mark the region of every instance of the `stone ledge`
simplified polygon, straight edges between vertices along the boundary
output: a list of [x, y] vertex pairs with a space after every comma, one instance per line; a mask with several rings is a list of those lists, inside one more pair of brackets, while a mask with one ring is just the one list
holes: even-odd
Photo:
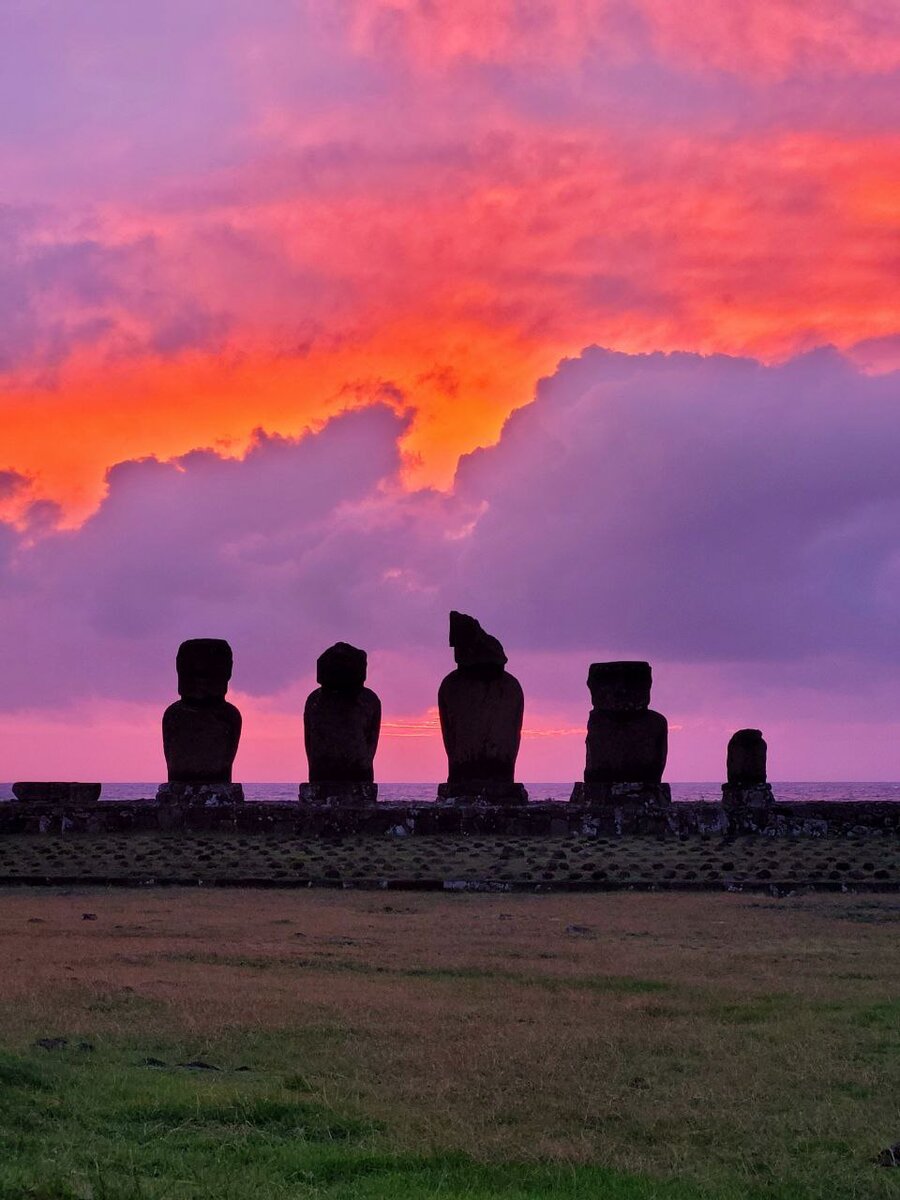
[[563, 802], [545, 802], [511, 805], [408, 804], [391, 802], [354, 806], [302, 805], [296, 802], [260, 802], [207, 805], [175, 801], [161, 804], [149, 799], [129, 802], [102, 801], [81, 804], [8, 801], [0, 804], [0, 837], [20, 834], [164, 831], [226, 831], [308, 837], [337, 837], [361, 834], [377, 836], [409, 836], [447, 834], [499, 834], [540, 837], [577, 835], [590, 837], [644, 835], [683, 838], [710, 836], [726, 837], [758, 833], [771, 837], [900, 836], [900, 804], [893, 802], [837, 802], [777, 803], [764, 809], [745, 809], [730, 812], [721, 804], [706, 802], [678, 802], [659, 807], [624, 805], [601, 808]]

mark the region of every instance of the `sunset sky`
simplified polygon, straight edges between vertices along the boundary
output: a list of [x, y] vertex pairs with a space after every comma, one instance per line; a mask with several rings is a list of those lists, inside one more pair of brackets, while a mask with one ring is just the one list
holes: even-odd
[[872, 0], [251, 0], [0, 0], [0, 778], [157, 779], [164, 774], [158, 717], [175, 694], [174, 651], [185, 636], [226, 636], [236, 651], [232, 697], [245, 714], [236, 779], [305, 779], [300, 716], [319, 652], [338, 638], [366, 647], [386, 716], [376, 770], [382, 780], [437, 780], [446, 774], [435, 711], [437, 683], [450, 666], [447, 610], [469, 610], [503, 643], [527, 696], [521, 779], [566, 780], [581, 775], [591, 660], [640, 656], [654, 663], [654, 704], [671, 722], [669, 779], [721, 779], [728, 734], [744, 724], [764, 729], [773, 779], [900, 779], [900, 7]]

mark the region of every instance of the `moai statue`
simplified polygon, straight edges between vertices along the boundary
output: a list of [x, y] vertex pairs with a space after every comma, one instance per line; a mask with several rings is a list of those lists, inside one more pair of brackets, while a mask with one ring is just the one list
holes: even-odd
[[441, 683], [438, 696], [440, 723], [449, 766], [448, 781], [438, 787], [438, 800], [451, 803], [479, 803], [520, 804], [527, 802], [527, 792], [521, 784], [515, 782], [515, 766], [520, 743], [524, 709], [524, 695], [519, 681], [505, 670], [507, 657], [499, 641], [484, 631], [476, 619], [454, 611], [450, 615], [450, 642], [457, 666]]
[[365, 686], [367, 671], [367, 652], [340, 641], [322, 653], [317, 662], [317, 680], [320, 686], [308, 696], [304, 711], [304, 736], [309, 768], [309, 783], [300, 785], [299, 797], [302, 802], [330, 806], [375, 804], [377, 797], [377, 786], [374, 782], [373, 762], [379, 738], [381, 719], [381, 704], [377, 695]]
[[723, 806], [731, 812], [766, 812], [774, 802], [774, 796], [767, 780], [767, 745], [759, 729], [741, 729], [734, 733], [729, 741], [727, 749], [727, 783], [723, 785]]
[[184, 641], [179, 648], [176, 659], [180, 700], [167, 707], [162, 722], [164, 752], [168, 769], [168, 783], [159, 788], [156, 798], [162, 801], [185, 801], [208, 804], [232, 803], [244, 800], [241, 785], [232, 783], [232, 769], [240, 738], [242, 722], [240, 711], [225, 699], [233, 667], [232, 647], [224, 640], [202, 638]]
[[575, 785], [572, 802], [587, 802], [598, 805], [632, 803], [655, 806], [670, 803], [670, 788], [661, 781], [667, 758], [668, 726], [665, 717], [649, 708], [652, 677], [650, 664], [642, 661], [621, 661], [591, 664], [587, 681], [593, 704], [588, 723], [584, 783]]

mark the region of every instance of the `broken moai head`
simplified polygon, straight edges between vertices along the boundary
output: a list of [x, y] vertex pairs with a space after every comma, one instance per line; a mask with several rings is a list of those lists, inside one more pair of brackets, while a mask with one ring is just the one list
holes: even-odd
[[200, 703], [223, 700], [226, 696], [233, 669], [233, 655], [229, 643], [223, 639], [199, 638], [185, 641], [180, 645], [176, 658], [176, 668], [178, 676], [178, 692], [182, 699], [189, 703]]
[[759, 729], [741, 729], [734, 733], [729, 741], [727, 751], [727, 780], [729, 784], [748, 785], [750, 786], [767, 783], [767, 745]]
[[508, 660], [502, 645], [497, 638], [485, 632], [478, 621], [469, 615], [451, 611], [450, 618], [449, 645], [454, 649], [455, 661], [459, 667], [485, 667], [504, 668]]
[[616, 661], [590, 664], [587, 683], [595, 709], [608, 712], [635, 712], [649, 709], [652, 678], [650, 663], [643, 661]]
[[484, 631], [477, 620], [465, 614], [450, 612], [450, 644], [454, 650], [457, 667], [441, 683], [438, 696], [439, 712], [444, 744], [448, 759], [448, 783], [456, 785], [512, 784], [521, 736], [524, 702], [521, 686], [505, 669], [507, 657], [500, 642]]
[[338, 642], [323, 652], [317, 660], [316, 678], [321, 687], [343, 690], [355, 690], [364, 687], [367, 674], [367, 653], [345, 642]]

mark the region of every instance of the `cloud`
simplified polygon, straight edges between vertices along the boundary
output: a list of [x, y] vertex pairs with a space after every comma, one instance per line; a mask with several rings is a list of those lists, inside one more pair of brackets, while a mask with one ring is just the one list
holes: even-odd
[[616, 644], [655, 657], [684, 661], [765, 661], [782, 664], [820, 655], [857, 655], [871, 662], [898, 658], [900, 629], [895, 598], [900, 581], [900, 482], [894, 449], [900, 436], [900, 375], [865, 376], [834, 350], [820, 350], [771, 368], [749, 359], [687, 354], [622, 355], [593, 347], [541, 383], [535, 403], [511, 415], [498, 446], [463, 458], [457, 478], [457, 499], [486, 506], [465, 552], [465, 575], [474, 591], [480, 579], [497, 584], [489, 609], [495, 622], [504, 614], [520, 643], [544, 649]]
[[[198, 444], [245, 443], [255, 426], [292, 435], [341, 409], [346, 395], [393, 383], [415, 415], [404, 440], [408, 480], [446, 486], [460, 453], [494, 441], [508, 412], [526, 401], [535, 378], [593, 339], [622, 350], [675, 349], [752, 354], [771, 361], [827, 341], [842, 347], [895, 336], [898, 330], [894, 103], [900, 39], [896, 21], [864, 3], [706, 2], [701, 21], [683, 0], [608, 0], [442, 5], [384, 0], [289, 6], [269, 0], [68, 4], [11, 4], [0, 52], [0, 102], [17, 117], [0, 131], [0, 169], [10, 206], [0, 212], [0, 431], [10, 466], [34, 478], [36, 490], [80, 515], [99, 499], [105, 470], [113, 461], [153, 454], [166, 459]], [[452, 396], [435, 382], [456, 374]]]
[[398, 662], [443, 661], [447, 609], [472, 610], [518, 654], [541, 658], [546, 681], [554, 654], [585, 660], [608, 653], [705, 666], [741, 663], [760, 678], [776, 670], [817, 690], [878, 677], [900, 655], [900, 483], [894, 455], [900, 436], [897, 374], [867, 376], [833, 350], [820, 350], [772, 368], [754, 360], [690, 354], [627, 355], [592, 347], [540, 383], [535, 400], [509, 418], [498, 444], [462, 459], [453, 495], [399, 487], [405, 418], [384, 405], [346, 413], [298, 440], [258, 433], [243, 459], [201, 449], [166, 463], [152, 459], [121, 463], [109, 473], [107, 496], [94, 516], [77, 530], [20, 533], [3, 526], [2, 632], [6, 708], [44, 706], [89, 695], [144, 700], [170, 691], [172, 649], [186, 636], [227, 636], [236, 646], [242, 691], [270, 696], [306, 677], [317, 653], [338, 637], [357, 642]]

